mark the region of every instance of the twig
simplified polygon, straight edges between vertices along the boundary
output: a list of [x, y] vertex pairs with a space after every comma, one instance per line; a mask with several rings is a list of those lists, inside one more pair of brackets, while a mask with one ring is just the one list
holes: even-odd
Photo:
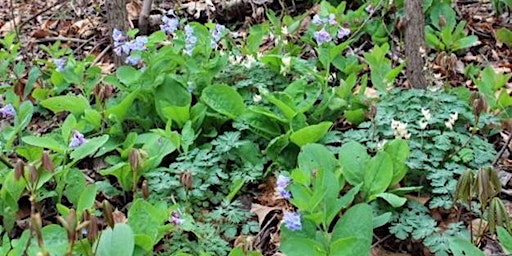
[[111, 47], [111, 45], [108, 45], [94, 60], [92, 64], [93, 65], [97, 64], [104, 56], [110, 49]]
[[508, 147], [512, 139], [512, 134], [509, 134], [509, 136], [506, 142], [498, 153], [497, 156], [493, 162], [493, 166], [496, 165], [499, 160], [503, 154], [504, 152]]
[[46, 38], [35, 40], [35, 43], [41, 43], [59, 41], [67, 41], [72, 42], [85, 43], [89, 41], [89, 40], [80, 39], [76, 38], [62, 37], [48, 37]]
[[[33, 20], [44, 13], [59, 5], [63, 5], [67, 2], [65, 1], [59, 1], [54, 4], [40, 11], [32, 16], [26, 20], [20, 23], [19, 28], [20, 31], [23, 27], [25, 25], [29, 22]], [[61, 6], [57, 7], [60, 8]]]
[[12, 24], [14, 28], [16, 35], [17, 41], [20, 42], [21, 42], [19, 35], [19, 31], [20, 31], [16, 24], [16, 18], [14, 14], [14, 5], [13, 0], [11, 0], [9, 1], [10, 5], [10, 12], [12, 19]]

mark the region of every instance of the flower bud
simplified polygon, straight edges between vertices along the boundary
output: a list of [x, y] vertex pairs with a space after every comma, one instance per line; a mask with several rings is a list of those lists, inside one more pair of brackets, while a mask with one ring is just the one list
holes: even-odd
[[49, 151], [44, 151], [41, 159], [43, 168], [47, 170], [52, 173], [55, 171], [55, 167], [52, 161], [48, 152]]
[[15, 180], [19, 180], [24, 174], [25, 167], [25, 163], [20, 159], [19, 158], [16, 164], [14, 173], [15, 179]]
[[192, 174], [190, 171], [186, 171], [181, 173], [180, 174], [180, 183], [184, 186], [187, 191], [191, 189], [192, 188], [192, 184], [193, 180]]

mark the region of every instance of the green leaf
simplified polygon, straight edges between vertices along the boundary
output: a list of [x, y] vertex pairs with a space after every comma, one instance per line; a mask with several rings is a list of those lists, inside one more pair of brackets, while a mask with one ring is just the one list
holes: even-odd
[[66, 185], [64, 192], [66, 196], [67, 199], [76, 207], [77, 207], [82, 192], [86, 186], [86, 181], [84, 175], [81, 170], [74, 168], [70, 168], [66, 175], [65, 179]]
[[87, 109], [91, 109], [87, 98], [82, 95], [65, 95], [61, 96], [57, 96], [41, 101], [40, 104], [44, 107], [50, 110], [55, 113], [59, 113], [64, 111], [68, 111], [77, 116], [83, 113]]
[[474, 256], [482, 256], [486, 255], [477, 247], [474, 245], [469, 241], [461, 238], [455, 237], [454, 237], [450, 240], [449, 244], [449, 247], [454, 256], [465, 256], [469, 255]]
[[367, 196], [370, 196], [384, 192], [390, 184], [393, 176], [393, 163], [388, 153], [383, 151], [379, 151], [373, 158], [371, 158], [368, 162], [364, 176], [364, 184], [363, 189], [367, 194]]
[[227, 85], [222, 84], [220, 85], [210, 85], [204, 89], [201, 95], [201, 100], [207, 105], [215, 111], [226, 116], [230, 118], [235, 119], [239, 116], [245, 112], [246, 108], [243, 99], [237, 91], [233, 88]]
[[34, 135], [30, 135], [28, 136], [22, 137], [22, 141], [30, 145], [49, 149], [59, 153], [65, 153], [67, 149], [67, 146], [48, 136], [40, 137], [32, 136]]
[[314, 143], [318, 141], [320, 139], [327, 133], [330, 128], [332, 124], [332, 122], [324, 122], [317, 124], [308, 126], [294, 132], [290, 135], [290, 140], [294, 143], [299, 146], [303, 146], [310, 143]]
[[400, 139], [396, 139], [392, 141], [387, 143], [386, 143], [384, 147], [384, 151], [388, 153], [391, 157], [393, 161], [393, 175], [391, 183], [393, 185], [401, 181], [406, 174], [408, 170], [408, 168], [405, 162], [408, 158], [410, 154], [409, 146], [405, 140]]
[[116, 70], [116, 75], [120, 82], [124, 83], [124, 84], [129, 86], [134, 84], [139, 81], [140, 78], [142, 74], [142, 72], [138, 70], [131, 66], [124, 65], [120, 67]]
[[84, 144], [74, 149], [70, 156], [73, 161], [76, 162], [86, 157], [91, 155], [97, 151], [99, 149], [108, 141], [109, 137], [109, 135], [102, 135], [104, 136], [97, 137], [90, 139]]
[[128, 212], [128, 220], [135, 234], [143, 234], [148, 235], [151, 239], [154, 246], [164, 235], [159, 231], [162, 225], [167, 221], [168, 215], [167, 211], [163, 211], [157, 208], [148, 202], [142, 199], [136, 199], [130, 208]]
[[392, 207], [397, 208], [402, 206], [406, 203], [407, 199], [403, 197], [398, 196], [392, 193], [388, 193], [384, 192], [385, 193], [381, 193], [374, 196], [380, 198], [381, 198], [388, 202]]
[[[309, 144], [301, 148], [298, 158], [298, 164], [300, 172], [304, 173], [308, 179], [310, 179], [313, 170], [318, 169], [322, 169], [325, 171], [334, 172], [337, 164], [334, 154], [330, 151], [324, 146], [320, 144]], [[309, 184], [309, 180], [306, 181], [308, 185]]]
[[452, 47], [453, 51], [469, 48], [475, 45], [479, 42], [478, 37], [474, 35], [470, 35], [462, 38], [454, 42], [453, 46]]
[[230, 187], [230, 191], [226, 198], [229, 201], [231, 201], [240, 190], [243, 186], [245, 184], [244, 179], [239, 178], [234, 180]]
[[17, 129], [21, 130], [25, 129], [30, 122], [32, 118], [34, 112], [34, 108], [31, 102], [32, 101], [24, 101], [20, 106], [20, 107], [16, 123]]
[[137, 89], [127, 95], [122, 97], [122, 101], [108, 108], [105, 112], [105, 116], [111, 120], [114, 116], [116, 121], [121, 122], [124, 120], [128, 112], [128, 111], [133, 104], [134, 99], [135, 100], [139, 93], [139, 89]]
[[78, 216], [82, 216], [80, 215], [86, 210], [90, 210], [93, 208], [98, 188], [95, 184], [91, 184], [83, 188], [83, 189], [80, 195], [77, 206], [77, 210]]
[[241, 115], [241, 119], [246, 123], [247, 123], [252, 131], [257, 134], [268, 139], [270, 139], [279, 136], [281, 133], [281, 128], [278, 123], [268, 117], [267, 116], [257, 112], [255, 112], [251, 109], [248, 111]]
[[116, 223], [113, 229], [108, 228], [102, 232], [100, 238], [97, 243], [96, 256], [120, 256], [133, 255], [134, 247], [135, 247], [134, 234], [132, 230], [129, 225], [120, 223]]
[[391, 212], [387, 212], [373, 218], [373, 227], [374, 229], [385, 225], [386, 224], [391, 220], [392, 214]]
[[330, 255], [355, 255], [353, 254], [352, 254], [354, 246], [358, 246], [359, 244], [358, 238], [354, 236], [350, 236], [352, 237], [344, 237], [332, 242], [329, 247], [330, 253]]
[[500, 28], [496, 30], [496, 37], [499, 41], [503, 43], [509, 47], [512, 47], [512, 31], [506, 28]]
[[71, 135], [72, 130], [76, 127], [77, 123], [77, 121], [74, 115], [73, 114], [69, 114], [66, 118], [61, 127], [61, 132], [63, 140], [67, 143], [68, 142]]
[[183, 85], [176, 80], [170, 76], [167, 76], [162, 84], [156, 88], [154, 93], [155, 105], [157, 112], [166, 123], [169, 119], [177, 123], [179, 127], [183, 127], [183, 126], [190, 118], [190, 108], [192, 99], [191, 94]]
[[339, 162], [342, 168], [343, 174], [348, 183], [354, 186], [363, 182], [365, 173], [366, 164], [370, 158], [365, 147], [358, 142], [354, 141], [350, 141], [342, 146], [339, 153]]
[[348, 209], [334, 227], [331, 238], [333, 242], [343, 238], [353, 237], [357, 237], [357, 243], [355, 242], [349, 247], [350, 251], [343, 255], [370, 255], [373, 232], [372, 208], [367, 204], [357, 204]]
[[512, 252], [512, 237], [510, 233], [504, 228], [502, 226], [498, 226], [497, 228], [497, 232], [500, 243], [505, 250], [509, 253]]

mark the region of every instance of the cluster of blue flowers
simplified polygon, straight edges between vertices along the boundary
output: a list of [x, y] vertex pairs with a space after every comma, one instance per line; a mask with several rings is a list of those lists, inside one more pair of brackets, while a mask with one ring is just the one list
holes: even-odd
[[71, 140], [69, 144], [69, 148], [72, 149], [76, 148], [88, 142], [87, 141], [87, 140], [83, 134], [76, 130], [74, 130], [72, 136]]
[[184, 28], [186, 38], [185, 39], [186, 44], [185, 49], [185, 53], [190, 56], [191, 56], [194, 48], [197, 42], [197, 38], [194, 34], [194, 30], [193, 27], [187, 24]]
[[[335, 14], [330, 14], [329, 17], [321, 17], [317, 14], [312, 18], [312, 23], [318, 26], [322, 26], [322, 29], [314, 33], [314, 38], [318, 45], [321, 45], [325, 43], [332, 42], [333, 38], [329, 32], [327, 31], [326, 27], [331, 26], [339, 26], [338, 21], [337, 23]], [[336, 37], [339, 39], [349, 36], [350, 32], [349, 28], [341, 26], [338, 30]]]
[[177, 29], [179, 25], [179, 20], [177, 16], [175, 15], [173, 10], [169, 10], [167, 16], [164, 15], [162, 18], [162, 25], [160, 25], [160, 29], [168, 34], [173, 34]]
[[[293, 231], [297, 231], [302, 229], [301, 218], [301, 214], [297, 212], [284, 212], [283, 218], [283, 222], [285, 226], [289, 229]], [[278, 194], [282, 197], [286, 199], [290, 199], [291, 197], [291, 192], [285, 188], [290, 184], [291, 180], [289, 177], [281, 175], [280, 174], [277, 178], [276, 185], [276, 190]]]
[[0, 117], [5, 118], [3, 119], [12, 118], [16, 117], [16, 112], [12, 104], [7, 104], [0, 108]]
[[217, 48], [218, 44], [218, 43], [222, 37], [223, 33], [226, 29], [226, 27], [225, 26], [220, 24], [216, 24], [214, 29], [212, 30], [211, 34], [212, 38], [211, 42], [211, 46], [213, 49]]
[[175, 225], [179, 226], [177, 225], [182, 225], [185, 221], [184, 219], [180, 218], [180, 216], [178, 212], [179, 211], [173, 211], [171, 215], [171, 221], [170, 219], [171, 224]]
[[140, 63], [141, 59], [140, 55], [136, 55], [132, 54], [136, 51], [141, 51], [146, 50], [146, 43], [148, 42], [148, 38], [145, 36], [138, 36], [134, 39], [130, 41], [127, 41], [127, 37], [123, 33], [117, 29], [114, 29], [112, 36], [114, 40], [114, 51], [116, 55], [120, 56], [124, 54], [129, 55], [126, 59], [126, 63], [133, 65], [137, 65]]
[[54, 59], [54, 61], [53, 61], [56, 66], [56, 71], [60, 72], [63, 71], [67, 63], [67, 58], [63, 57], [62, 58]]

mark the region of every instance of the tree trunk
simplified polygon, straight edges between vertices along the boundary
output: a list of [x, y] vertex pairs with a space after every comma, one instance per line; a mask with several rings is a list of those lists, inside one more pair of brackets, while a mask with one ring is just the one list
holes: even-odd
[[[126, 4], [126, 0], [106, 0], [107, 16], [109, 22], [110, 34], [111, 35], [114, 28], [116, 28], [121, 31], [126, 32], [129, 28], [127, 15]], [[122, 65], [124, 57], [121, 57], [114, 54], [115, 62], [116, 66]], [[112, 46], [113, 48], [113, 41], [111, 40]]]
[[423, 0], [406, 0], [405, 3], [406, 13], [405, 44], [405, 50], [407, 62], [406, 65], [406, 76], [409, 83], [413, 88], [427, 88], [427, 83], [423, 71], [425, 62], [424, 57], [426, 53], [425, 44], [425, 27], [424, 16], [422, 8]]

